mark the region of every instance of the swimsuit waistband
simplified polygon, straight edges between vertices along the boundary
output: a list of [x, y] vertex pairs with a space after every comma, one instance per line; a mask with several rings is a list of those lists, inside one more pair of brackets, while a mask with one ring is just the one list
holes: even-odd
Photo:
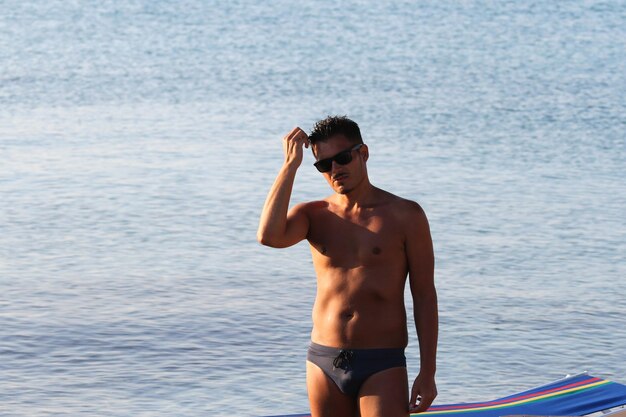
[[329, 347], [317, 344], [311, 341], [309, 347], [309, 351], [314, 354], [319, 356], [336, 357], [343, 351], [350, 351], [354, 357], [374, 359], [379, 358], [393, 357], [401, 355], [404, 357], [405, 348], [384, 348], [362, 349], [353, 349]]

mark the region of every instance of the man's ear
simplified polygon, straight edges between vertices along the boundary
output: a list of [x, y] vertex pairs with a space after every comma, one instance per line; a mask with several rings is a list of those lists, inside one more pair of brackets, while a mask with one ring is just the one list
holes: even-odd
[[367, 161], [369, 157], [369, 150], [367, 145], [365, 143], [362, 148], [365, 150], [364, 154], [363, 155], [364, 161]]

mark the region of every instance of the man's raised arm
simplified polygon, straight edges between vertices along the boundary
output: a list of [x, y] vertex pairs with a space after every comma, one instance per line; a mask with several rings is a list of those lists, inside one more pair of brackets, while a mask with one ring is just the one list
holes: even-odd
[[269, 192], [263, 208], [257, 233], [257, 240], [264, 245], [280, 248], [291, 246], [306, 238], [309, 226], [309, 220], [305, 213], [303, 204], [298, 205], [288, 212], [289, 203], [296, 173], [303, 159], [303, 146], [308, 147], [308, 136], [301, 128], [297, 127], [283, 138], [283, 147], [285, 159], [276, 179]]

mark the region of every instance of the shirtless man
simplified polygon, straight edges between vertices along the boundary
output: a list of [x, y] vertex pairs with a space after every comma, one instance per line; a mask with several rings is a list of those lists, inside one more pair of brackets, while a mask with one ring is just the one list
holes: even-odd
[[[313, 311], [313, 326], [307, 360], [307, 388], [313, 417], [384, 417], [407, 416], [409, 412], [425, 411], [437, 395], [435, 380], [438, 327], [437, 297], [434, 282], [434, 257], [428, 221], [421, 207], [415, 202], [403, 199], [371, 185], [367, 173], [368, 147], [364, 144], [357, 124], [346, 117], [329, 117], [316, 124], [310, 136], [297, 126], [283, 138], [285, 161], [269, 193], [263, 209], [257, 236], [260, 243], [277, 248], [289, 247], [306, 238], [309, 242], [317, 278], [317, 293]], [[303, 157], [303, 146], [310, 146], [317, 161], [315, 165], [336, 193], [322, 200], [299, 204], [288, 210], [294, 179]], [[413, 384], [409, 400], [406, 364], [404, 350], [408, 343], [407, 320], [403, 293], [408, 275], [413, 300], [415, 321], [420, 350], [420, 372]]]

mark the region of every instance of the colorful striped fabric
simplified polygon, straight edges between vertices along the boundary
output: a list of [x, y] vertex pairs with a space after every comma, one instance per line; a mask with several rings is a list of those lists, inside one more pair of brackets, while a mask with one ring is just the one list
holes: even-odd
[[464, 417], [497, 417], [507, 415], [556, 415], [579, 416], [626, 404], [626, 386], [606, 380], [585, 374], [567, 378], [530, 390], [488, 402], [468, 403], [440, 405], [432, 406], [427, 412], [419, 414], [421, 416]]
[[[626, 404], [626, 386], [586, 374], [580, 374], [526, 391], [491, 401], [485, 402], [450, 404], [433, 406], [426, 412], [418, 414], [412, 414], [412, 416], [463, 417], [495, 417], [515, 415], [543, 415], [580, 416]], [[273, 417], [310, 417], [310, 413], [297, 415], [279, 416]]]

